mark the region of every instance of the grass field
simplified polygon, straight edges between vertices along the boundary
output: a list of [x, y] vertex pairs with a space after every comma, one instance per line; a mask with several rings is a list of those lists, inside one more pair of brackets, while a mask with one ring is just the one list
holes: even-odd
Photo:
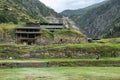
[[0, 80], [120, 80], [120, 75], [119, 77], [120, 71], [120, 67], [54, 67], [50, 68], [28, 68], [12, 69], [0, 69]]
[[17, 63], [30, 62], [62, 62], [69, 61], [67, 62], [72, 61], [120, 61], [120, 57], [115, 57], [117, 58], [101, 58], [98, 60], [94, 59], [96, 58], [84, 59], [86, 58], [82, 59], [74, 59], [68, 58], [54, 59], [28, 59], [26, 60], [27, 59], [15, 60], [0, 60], [0, 63], [12, 63], [17, 62]]

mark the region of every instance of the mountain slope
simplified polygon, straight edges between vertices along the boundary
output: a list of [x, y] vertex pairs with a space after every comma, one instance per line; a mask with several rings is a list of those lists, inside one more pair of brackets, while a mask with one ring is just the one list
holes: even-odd
[[[104, 4], [100, 5], [88, 10], [87, 12], [81, 15], [74, 15], [72, 16], [76, 16], [74, 20], [74, 17], [72, 17], [75, 22], [76, 22], [80, 29], [82, 29], [83, 32], [88, 35], [88, 37], [96, 38], [100, 38], [104, 36], [102, 35], [106, 35], [107, 36], [106, 34], [110, 32], [110, 28], [111, 30], [114, 26], [111, 25], [116, 22], [116, 21], [120, 16], [120, 0], [106, 0]], [[115, 34], [118, 35], [115, 37], [120, 37], [120, 35], [119, 34]], [[104, 30], [108, 29], [108, 31], [107, 32]], [[113, 34], [115, 35], [114, 32]]]
[[74, 16], [80, 16], [84, 14], [89, 10], [93, 8], [97, 7], [105, 3], [107, 1], [105, 1], [103, 2], [89, 6], [88, 7], [75, 10], [66, 10], [60, 13], [60, 14], [64, 16], [69, 17], [74, 20], [75, 19]]
[[120, 17], [114, 21], [106, 30], [105, 28], [104, 34], [102, 34], [104, 38], [113, 38], [120, 37]]
[[9, 22], [18, 23], [19, 21], [24, 22], [35, 22], [39, 21], [41, 22], [45, 22], [45, 21], [44, 17], [48, 16], [52, 16], [50, 15], [57, 17], [61, 17], [61, 15], [60, 15], [53, 10], [47, 7], [42, 3], [38, 0], [1, 0], [0, 3], [0, 23], [5, 23]]

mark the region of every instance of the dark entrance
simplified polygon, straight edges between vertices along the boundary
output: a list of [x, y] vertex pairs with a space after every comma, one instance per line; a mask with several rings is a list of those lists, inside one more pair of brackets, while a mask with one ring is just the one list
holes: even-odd
[[27, 45], [31, 45], [35, 44], [35, 40], [21, 40], [21, 43]]

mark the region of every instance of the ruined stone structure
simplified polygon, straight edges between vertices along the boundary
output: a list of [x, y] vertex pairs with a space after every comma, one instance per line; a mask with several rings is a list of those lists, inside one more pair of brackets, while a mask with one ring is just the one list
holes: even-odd
[[15, 31], [16, 29], [16, 41], [17, 43], [30, 44], [28, 45], [36, 44], [37, 37], [42, 35], [42, 33], [41, 29], [44, 29], [42, 28], [50, 30], [52, 32], [56, 31], [54, 30], [59, 30], [64, 29], [64, 28], [63, 24], [51, 23], [42, 23], [40, 24], [27, 24], [27, 26], [23, 27], [16, 27]]
[[87, 42], [85, 37], [73, 36], [65, 36], [61, 35], [63, 36], [59, 35], [58, 36], [54, 36], [54, 43], [59, 44], [69, 44], [69, 43], [73, 44], [86, 43]]

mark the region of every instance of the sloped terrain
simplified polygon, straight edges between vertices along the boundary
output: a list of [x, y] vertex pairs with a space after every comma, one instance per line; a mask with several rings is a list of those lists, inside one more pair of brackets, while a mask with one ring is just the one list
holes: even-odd
[[38, 0], [33, 0], [35, 1], [31, 0], [1, 0], [0, 3], [0, 23], [5, 23], [12, 22], [16, 24], [19, 22], [45, 22], [45, 21], [44, 17], [53, 15], [53, 16], [57, 17], [61, 17], [60, 15], [53, 10], [47, 7], [42, 3]]
[[103, 37], [104, 34], [109, 34], [108, 35], [108, 36], [106, 35], [106, 37], [111, 37], [109, 35], [111, 31], [110, 32], [111, 28], [113, 32], [112, 35], [115, 35], [112, 37], [118, 37], [120, 36], [118, 32], [119, 32], [119, 29], [117, 29], [118, 31], [117, 33], [115, 29], [115, 32], [113, 29], [115, 28], [114, 23], [117, 24], [118, 20], [118, 19], [120, 16], [120, 0], [106, 0], [104, 3], [103, 1], [101, 5], [101, 2], [100, 5], [96, 6], [93, 7], [88, 10], [84, 13], [78, 15], [78, 13], [82, 13], [78, 11], [77, 14], [76, 16], [76, 14], [69, 17], [71, 18], [75, 21], [81, 30], [83, 32], [88, 35], [88, 37], [96, 38], [100, 38]]
[[105, 38], [113, 38], [120, 37], [120, 18], [116, 19], [107, 29], [105, 29], [103, 36]]

